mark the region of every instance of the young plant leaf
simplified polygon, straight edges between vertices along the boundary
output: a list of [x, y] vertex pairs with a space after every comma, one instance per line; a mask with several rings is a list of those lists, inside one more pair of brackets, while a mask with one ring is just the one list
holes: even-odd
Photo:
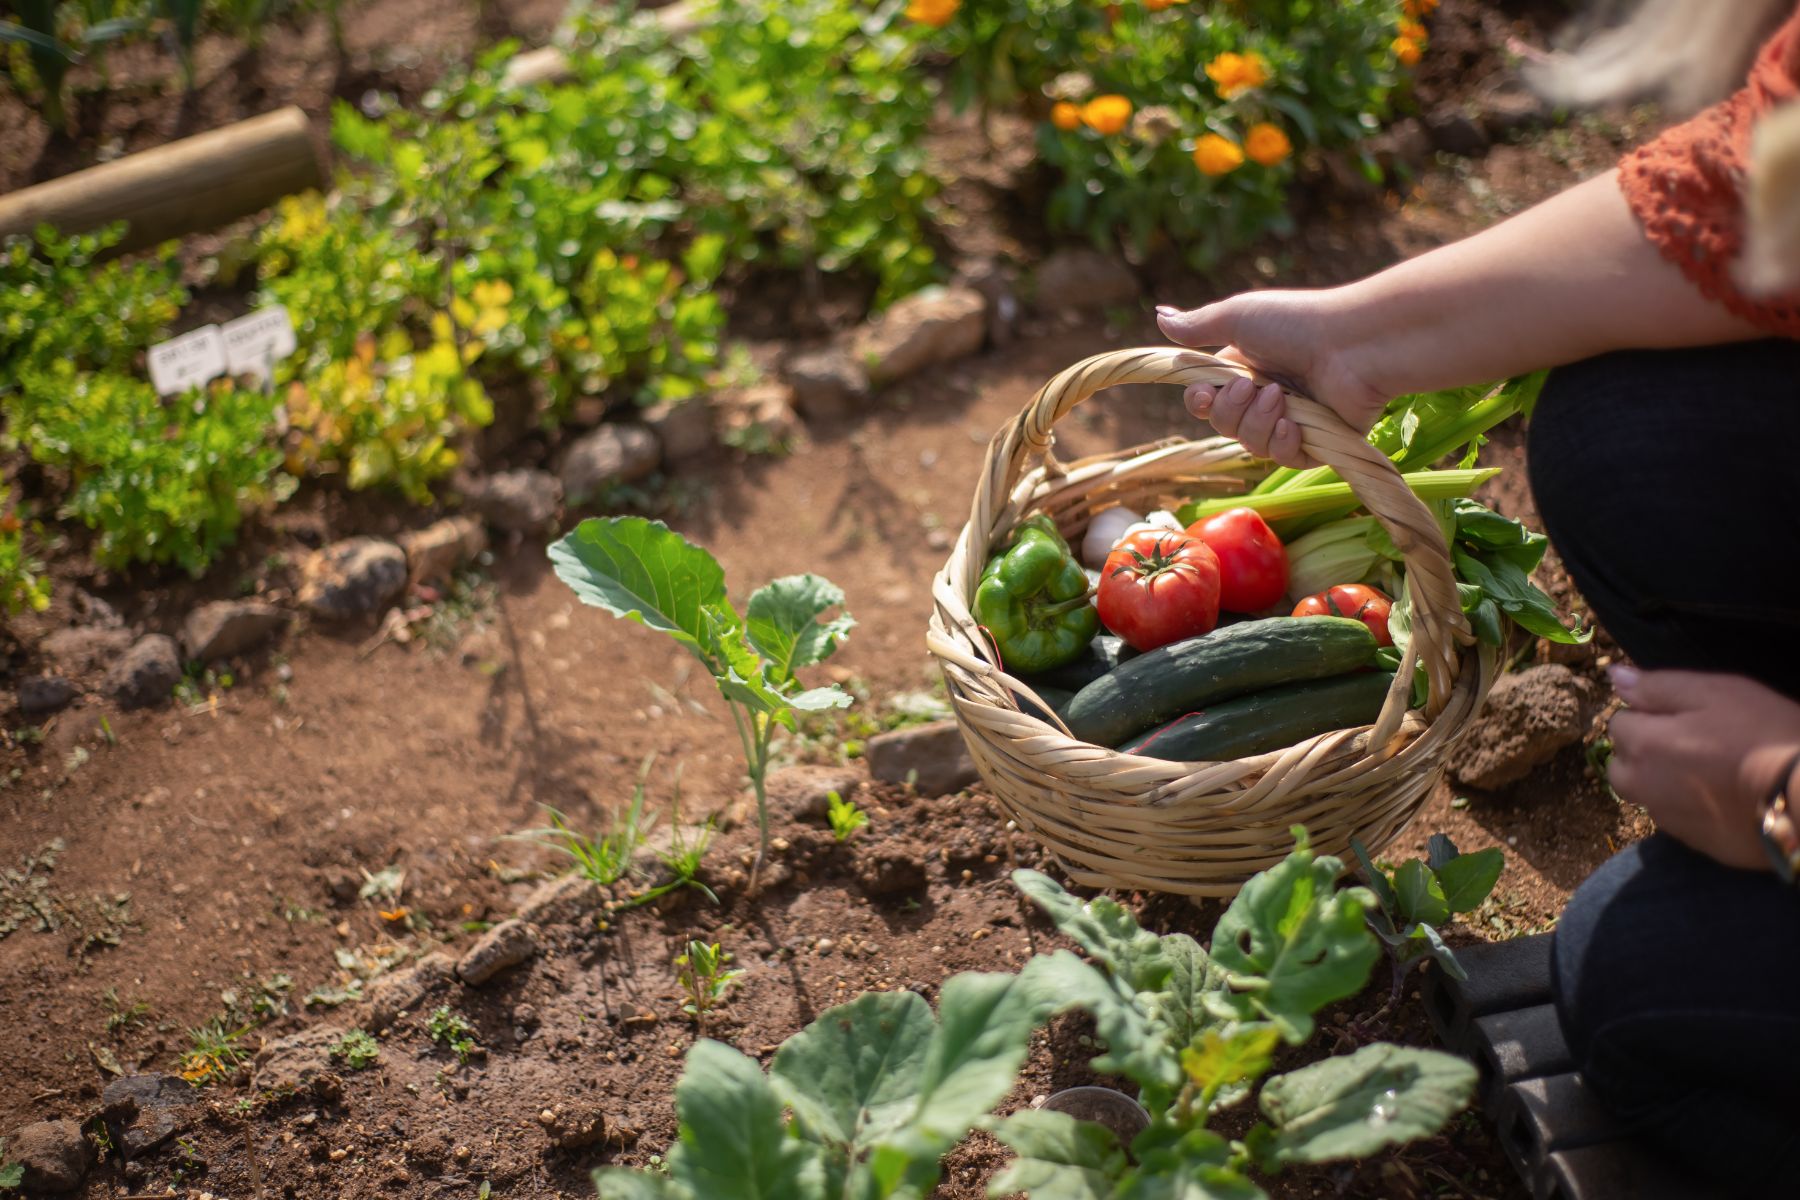
[[723, 569], [708, 551], [690, 542], [660, 522], [637, 517], [588, 518], [548, 549], [556, 574], [586, 603], [669, 634], [716, 672], [718, 625], [738, 625], [727, 601]]
[[1520, 627], [1554, 642], [1569, 644], [1584, 643], [1591, 639], [1592, 630], [1573, 632], [1564, 627], [1552, 601], [1530, 581], [1529, 573], [1499, 551], [1479, 556], [1472, 554], [1459, 545], [1453, 549], [1453, 557], [1458, 575], [1481, 588]]
[[1479, 908], [1491, 893], [1504, 867], [1504, 856], [1498, 847], [1489, 848], [1457, 856], [1436, 870], [1446, 903], [1452, 913], [1467, 913]]
[[831, 656], [856, 623], [846, 612], [826, 622], [819, 619], [832, 608], [842, 608], [845, 598], [841, 589], [818, 575], [806, 574], [780, 577], [751, 594], [746, 611], [746, 629], [749, 640], [768, 665], [771, 678], [778, 685], [785, 685], [799, 668], [816, 664]]
[[989, 1184], [989, 1195], [997, 1198], [1024, 1192], [1035, 1200], [1109, 1200], [1128, 1163], [1111, 1131], [1096, 1123], [1078, 1120], [1067, 1113], [1026, 1109], [1011, 1116], [994, 1130], [995, 1135], [1019, 1156]]
[[720, 1043], [702, 1039], [690, 1051], [675, 1095], [681, 1142], [670, 1154], [672, 1176], [698, 1197], [731, 1197], [735, 1200], [824, 1200], [824, 1172], [818, 1145], [789, 1137], [781, 1100], [755, 1061]]
[[1161, 990], [1144, 997], [1145, 1010], [1152, 1023], [1159, 1028], [1170, 1051], [1177, 1052], [1193, 1043], [1205, 1031], [1218, 1023], [1218, 1019], [1206, 1006], [1206, 996], [1227, 990], [1227, 975], [1192, 937], [1177, 933], [1161, 937], [1164, 954], [1173, 967]]
[[[693, 1193], [685, 1186], [666, 1176], [647, 1171], [621, 1167], [602, 1167], [593, 1171], [591, 1177], [597, 1191], [598, 1200], [693, 1200]], [[5, 1181], [0, 1175], [0, 1184]]]
[[1217, 999], [1239, 1020], [1271, 1019], [1290, 1044], [1299, 1044], [1312, 1034], [1311, 1013], [1362, 988], [1381, 949], [1364, 925], [1364, 910], [1375, 898], [1366, 888], [1336, 888], [1343, 864], [1332, 856], [1314, 857], [1305, 839], [1282, 863], [1251, 878], [1215, 927], [1212, 960], [1231, 973], [1232, 992]]
[[1035, 871], [1023, 869], [1013, 872], [1013, 882], [1049, 915], [1060, 931], [1071, 937], [1134, 992], [1153, 992], [1161, 989], [1173, 967], [1165, 954], [1161, 937], [1140, 928], [1128, 910], [1104, 896], [1085, 902], [1069, 894], [1050, 877]]
[[1131, 1151], [1138, 1164], [1113, 1195], [1115, 1200], [1264, 1200], [1264, 1191], [1228, 1165], [1232, 1153], [1231, 1146], [1220, 1136], [1205, 1129], [1176, 1127], [1166, 1116], [1155, 1120], [1133, 1143]]
[[1476, 1082], [1476, 1070], [1464, 1060], [1439, 1052], [1379, 1043], [1345, 1056], [1332, 1057], [1277, 1077], [1264, 1085], [1258, 1101], [1273, 1127], [1273, 1136], [1260, 1142], [1260, 1156], [1268, 1170], [1294, 1163], [1317, 1163], [1366, 1157], [1390, 1146], [1432, 1135], [1468, 1103]]
[[828, 1010], [781, 1046], [770, 1068], [771, 1081], [779, 1097], [792, 1109], [801, 1126], [812, 1138], [861, 1151], [907, 1122], [916, 1112], [920, 1097], [924, 1060], [937, 1029], [928, 1004], [914, 992], [866, 992], [851, 1002]]
[[1225, 1035], [1214, 1029], [1206, 1030], [1198, 1044], [1185, 1048], [1180, 1055], [1182, 1066], [1189, 1078], [1202, 1089], [1219, 1089], [1253, 1082], [1268, 1070], [1281, 1033], [1272, 1025], [1256, 1023], [1238, 1026]]
[[1458, 857], [1459, 852], [1453, 841], [1447, 835], [1440, 832], [1432, 834], [1428, 840], [1426, 863], [1435, 872], [1440, 872], [1444, 865]]
[[1051, 996], [1040, 984], [1027, 980], [1031, 963], [1020, 975], [968, 972], [947, 979], [940, 994], [938, 1028], [925, 1052], [920, 1070], [918, 1111], [910, 1126], [947, 1144], [963, 1137], [977, 1120], [991, 1111], [1007, 1095], [1028, 1052], [1031, 1031], [1052, 1013], [1068, 1006], [1071, 998]]
[[1399, 912], [1399, 902], [1389, 875], [1378, 866], [1360, 839], [1352, 837], [1350, 846], [1363, 871], [1364, 877], [1376, 897], [1382, 911], [1390, 914]]
[[1092, 1061], [1096, 1071], [1125, 1075], [1146, 1089], [1178, 1089], [1181, 1078], [1179, 1064], [1137, 1002], [1138, 998], [1121, 980], [1105, 975], [1066, 950], [1032, 958], [1020, 974], [1021, 983], [1036, 990], [1040, 1007], [1046, 1015], [1073, 1006], [1082, 1008], [1094, 1017], [1099, 1033], [1108, 1045], [1108, 1052]]
[[[1426, 923], [1414, 927], [1413, 936], [1426, 944], [1428, 951], [1444, 972], [1457, 981], [1465, 981], [1468, 977], [1465, 970], [1455, 956], [1453, 951], [1444, 940], [1437, 929]], [[1398, 955], [1404, 961], [1413, 955]]]
[[1395, 874], [1394, 887], [1398, 900], [1398, 924], [1403, 929], [1415, 924], [1440, 924], [1448, 919], [1450, 910], [1437, 877], [1423, 861], [1414, 859], [1402, 864]]

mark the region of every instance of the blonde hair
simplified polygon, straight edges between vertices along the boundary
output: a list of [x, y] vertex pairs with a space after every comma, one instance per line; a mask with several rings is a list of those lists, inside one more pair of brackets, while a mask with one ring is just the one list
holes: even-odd
[[1525, 68], [1529, 82], [1547, 99], [1573, 107], [1589, 107], [1614, 101], [1653, 98], [1677, 113], [1690, 113], [1726, 96], [1741, 84], [1758, 47], [1794, 4], [1794, 0], [1643, 0], [1620, 21], [1616, 17], [1630, 6], [1609, 0], [1595, 5], [1595, 13], [1575, 25], [1571, 46]]

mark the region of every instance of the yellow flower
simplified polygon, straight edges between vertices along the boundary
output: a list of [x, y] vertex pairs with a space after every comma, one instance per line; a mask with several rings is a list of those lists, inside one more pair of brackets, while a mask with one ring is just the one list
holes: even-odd
[[941, 28], [949, 23], [959, 9], [961, 0], [911, 0], [904, 13], [910, 20], [936, 28]]
[[1229, 100], [1245, 91], [1261, 86], [1269, 78], [1267, 63], [1260, 55], [1253, 52], [1245, 54], [1223, 52], [1206, 65], [1205, 72], [1214, 83], [1221, 98]]
[[1413, 66], [1419, 61], [1422, 55], [1422, 51], [1418, 42], [1410, 38], [1402, 36], [1393, 40], [1391, 47], [1398, 61], [1405, 66]]
[[1065, 101], [1059, 101], [1053, 105], [1050, 117], [1051, 122], [1056, 129], [1066, 132], [1076, 130], [1082, 122], [1081, 108], [1075, 104]]
[[1273, 167], [1288, 157], [1292, 151], [1290, 139], [1280, 127], [1270, 123], [1260, 123], [1251, 127], [1246, 133], [1243, 152], [1252, 160], [1266, 167]]
[[1438, 7], [1439, 0], [1405, 0], [1404, 9], [1406, 17], [1415, 19], [1429, 14]]
[[1424, 25], [1415, 20], [1405, 20], [1398, 25], [1398, 34], [1419, 43], [1424, 43], [1428, 36], [1428, 32]]
[[1196, 141], [1193, 157], [1197, 167], [1207, 176], [1221, 176], [1229, 173], [1241, 165], [1245, 157], [1243, 149], [1235, 142], [1217, 133], [1206, 133]]
[[1110, 94], [1097, 97], [1081, 107], [1080, 116], [1083, 122], [1103, 135], [1117, 134], [1125, 128], [1131, 117], [1133, 109], [1131, 102], [1122, 95]]

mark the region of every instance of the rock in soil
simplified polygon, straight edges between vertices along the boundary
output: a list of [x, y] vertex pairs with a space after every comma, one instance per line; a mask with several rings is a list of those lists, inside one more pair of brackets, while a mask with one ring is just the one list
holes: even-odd
[[413, 966], [393, 971], [379, 977], [371, 983], [366, 993], [368, 1013], [363, 1025], [371, 1031], [379, 1031], [390, 1026], [404, 1013], [424, 1005], [432, 995], [447, 988], [453, 979], [455, 966], [454, 960], [439, 951], [423, 957]]
[[787, 814], [796, 819], [826, 820], [829, 808], [829, 794], [835, 791], [843, 798], [849, 799], [864, 780], [864, 773], [859, 768], [835, 766], [797, 765], [780, 768], [770, 773], [766, 781], [765, 790], [772, 814]]
[[925, 887], [927, 881], [925, 866], [917, 854], [890, 850], [878, 850], [859, 856], [856, 868], [858, 880], [865, 892], [872, 896], [885, 896], [917, 891]]
[[410, 577], [415, 582], [432, 582], [448, 579], [456, 569], [472, 561], [488, 548], [486, 530], [478, 518], [465, 514], [442, 519], [423, 529], [400, 534], [398, 541], [406, 556]]
[[481, 986], [501, 973], [526, 961], [537, 951], [537, 931], [525, 922], [514, 919], [500, 923], [483, 935], [457, 963], [456, 974], [466, 985]]
[[1022, 307], [1018, 293], [1017, 272], [1009, 261], [995, 257], [983, 257], [966, 260], [959, 264], [954, 282], [980, 292], [987, 299], [987, 341], [996, 346], [1008, 346], [1017, 336]]
[[871, 774], [878, 781], [900, 784], [911, 782], [919, 794], [931, 796], [953, 793], [975, 782], [978, 774], [955, 721], [944, 720], [881, 734], [868, 740], [865, 752]]
[[556, 477], [542, 470], [517, 469], [495, 473], [485, 478], [472, 488], [467, 498], [476, 511], [490, 526], [503, 532], [529, 534], [541, 532], [556, 517], [562, 497], [562, 486]]
[[231, 658], [253, 649], [280, 631], [288, 623], [289, 615], [276, 606], [257, 600], [226, 600], [202, 604], [191, 611], [183, 625], [182, 642], [188, 656], [203, 663]]
[[1425, 116], [1425, 128], [1433, 146], [1440, 151], [1463, 157], [1478, 157], [1486, 152], [1490, 144], [1489, 136], [1481, 123], [1459, 108], [1451, 107], [1440, 109]]
[[655, 434], [642, 425], [608, 423], [572, 442], [564, 456], [560, 471], [563, 494], [573, 504], [581, 504], [615, 486], [636, 482], [653, 473], [661, 463], [661, 447]]
[[711, 409], [704, 399], [697, 397], [682, 401], [660, 403], [644, 410], [641, 415], [643, 422], [655, 435], [661, 446], [664, 460], [673, 463], [700, 457], [709, 451], [716, 443]]
[[104, 668], [129, 649], [134, 637], [127, 629], [83, 626], [55, 630], [39, 644], [39, 650], [45, 660], [64, 674], [78, 677]]
[[755, 453], [778, 453], [791, 449], [801, 436], [803, 427], [795, 410], [793, 389], [776, 380], [718, 394], [721, 429], [733, 446]]
[[853, 355], [864, 367], [873, 386], [880, 387], [936, 366], [944, 365], [972, 354], [981, 347], [986, 331], [986, 297], [968, 287], [930, 287], [897, 302], [857, 334], [852, 347]]
[[192, 1085], [177, 1076], [161, 1074], [121, 1076], [108, 1082], [102, 1094], [102, 1108], [115, 1144], [122, 1149], [126, 1158], [134, 1158], [164, 1143], [184, 1126], [186, 1108], [195, 1103], [199, 1094]]
[[18, 687], [17, 700], [22, 715], [28, 720], [35, 721], [60, 710], [72, 702], [77, 694], [77, 689], [69, 680], [58, 675], [44, 675], [23, 680]]
[[347, 1031], [344, 1027], [326, 1025], [312, 1027], [265, 1045], [257, 1055], [253, 1086], [256, 1092], [308, 1091], [325, 1098], [341, 1090], [341, 1082], [336, 1075], [330, 1052], [341, 1040]]
[[1033, 295], [1036, 308], [1046, 312], [1077, 311], [1097, 311], [1134, 303], [1140, 294], [1140, 283], [1130, 267], [1122, 261], [1090, 247], [1072, 247], [1055, 251], [1038, 267], [1033, 277]]
[[297, 595], [299, 602], [318, 617], [333, 620], [344, 620], [376, 614], [404, 588], [407, 578], [406, 553], [393, 542], [367, 536], [345, 539], [315, 551], [302, 566], [303, 581]]
[[558, 1102], [540, 1111], [538, 1119], [553, 1145], [562, 1149], [576, 1149], [592, 1145], [604, 1140], [607, 1130], [606, 1114], [596, 1104], [580, 1101]]
[[24, 1190], [56, 1193], [73, 1191], [80, 1187], [90, 1163], [90, 1149], [78, 1123], [68, 1120], [50, 1120], [23, 1126], [5, 1142], [6, 1159], [24, 1166], [23, 1180]]
[[1463, 737], [1460, 755], [1452, 761], [1451, 774], [1458, 783], [1480, 790], [1493, 790], [1518, 781], [1566, 747], [1580, 742], [1586, 733], [1596, 699], [1593, 684], [1561, 665], [1543, 664], [1501, 678], [1492, 689], [1485, 706]]
[[521, 921], [543, 925], [576, 924], [600, 909], [607, 898], [591, 879], [574, 872], [542, 885], [527, 898], [518, 914]]
[[846, 348], [835, 345], [794, 356], [784, 366], [781, 373], [793, 390], [794, 404], [808, 420], [829, 419], [850, 415], [869, 394], [868, 376]]
[[179, 652], [173, 639], [163, 634], [150, 634], [140, 639], [121, 656], [108, 671], [103, 684], [104, 690], [123, 707], [131, 708], [148, 706], [166, 701], [182, 674]]

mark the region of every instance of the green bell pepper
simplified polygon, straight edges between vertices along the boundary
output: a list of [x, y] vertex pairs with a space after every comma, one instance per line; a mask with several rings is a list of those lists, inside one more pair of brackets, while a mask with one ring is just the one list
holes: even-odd
[[993, 638], [1005, 671], [1028, 674], [1054, 669], [1077, 659], [1099, 631], [1099, 616], [1089, 600], [1089, 581], [1086, 573], [1048, 515], [1039, 514], [1025, 520], [1016, 530], [1010, 547], [987, 564], [976, 593], [972, 614]]

